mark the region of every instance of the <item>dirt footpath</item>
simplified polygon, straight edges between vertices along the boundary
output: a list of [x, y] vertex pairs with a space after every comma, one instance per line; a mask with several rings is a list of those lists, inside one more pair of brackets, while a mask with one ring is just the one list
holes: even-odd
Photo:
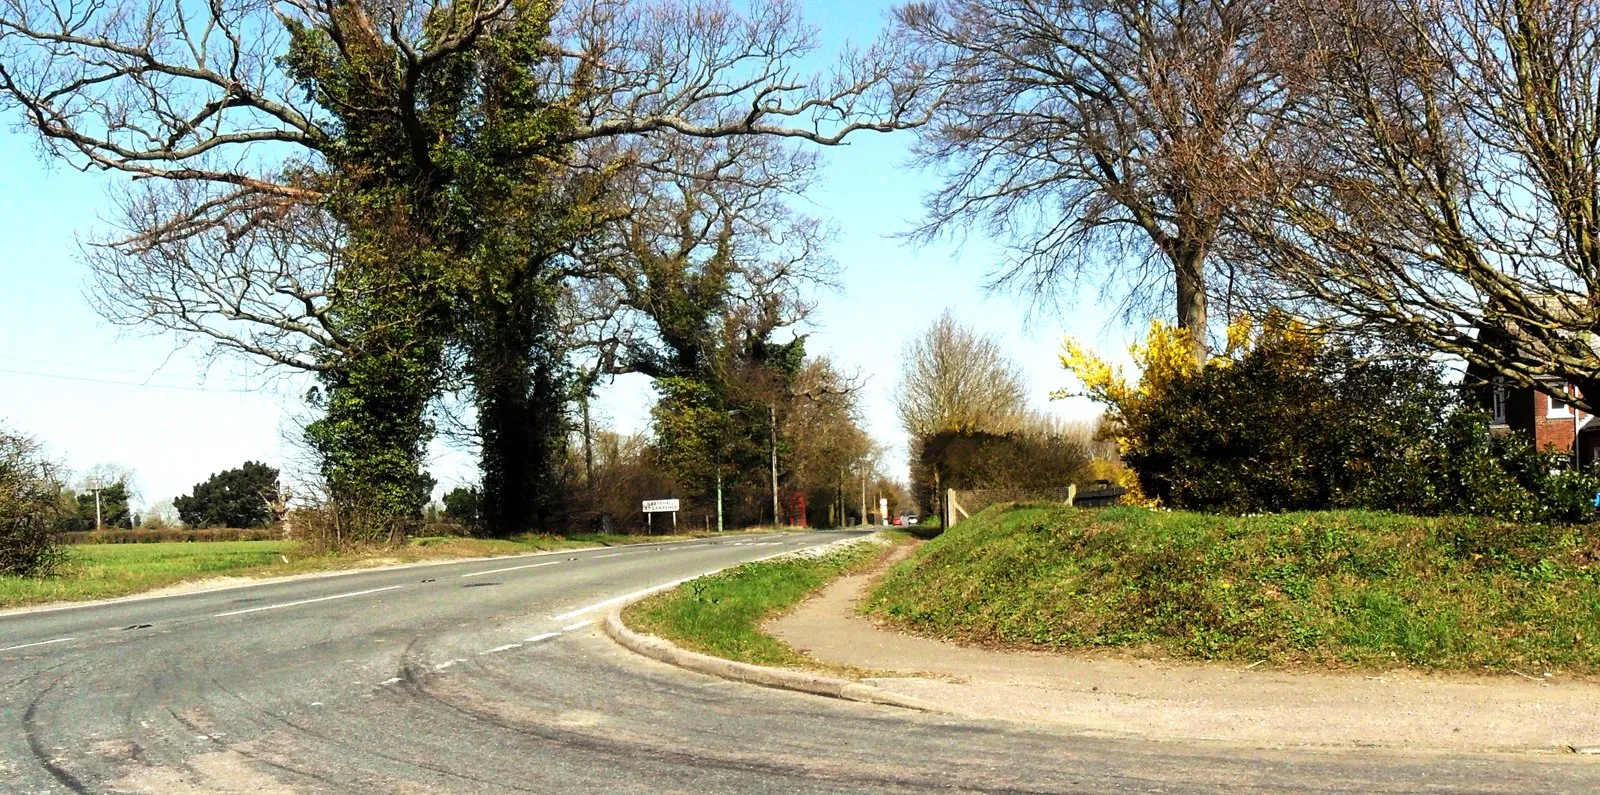
[[874, 685], [938, 704], [959, 714], [1057, 725], [1096, 734], [1171, 740], [1203, 740], [1266, 747], [1380, 747], [1413, 749], [1572, 752], [1600, 747], [1600, 684], [1555, 680], [1535, 681], [1514, 677], [1452, 677], [1395, 672], [1378, 675], [1261, 671], [1212, 665], [1096, 659], [1087, 655], [995, 651], [961, 646], [882, 629], [853, 611], [877, 572], [843, 578], [766, 628], [775, 636], [821, 661], [900, 675], [866, 679]]

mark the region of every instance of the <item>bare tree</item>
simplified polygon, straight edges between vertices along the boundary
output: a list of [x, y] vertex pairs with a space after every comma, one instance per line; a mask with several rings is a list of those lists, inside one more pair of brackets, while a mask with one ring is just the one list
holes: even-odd
[[621, 205], [612, 224], [576, 255], [587, 274], [584, 345], [600, 358], [601, 371], [612, 374], [639, 372], [655, 378], [700, 372], [731, 378], [717, 352], [737, 348], [743, 337], [765, 338], [778, 329], [795, 326], [813, 310], [812, 292], [833, 285], [834, 263], [825, 250], [830, 231], [816, 219], [793, 211], [789, 202], [809, 185], [816, 171], [816, 153], [795, 148], [774, 138], [745, 136], [703, 140], [677, 138], [644, 143], [604, 157], [619, 173], [612, 189]]
[[999, 342], [960, 324], [948, 310], [908, 345], [902, 355], [902, 375], [896, 396], [897, 411], [904, 428], [914, 438], [925, 438], [941, 432], [973, 433], [980, 432], [1001, 434], [1017, 430], [1029, 417], [1026, 386], [1020, 369], [1008, 358]]
[[996, 279], [1048, 298], [1076, 287], [1083, 275], [1105, 264], [1113, 278], [1125, 281], [1128, 301], [1138, 305], [1157, 295], [1173, 296], [1178, 327], [1194, 330], [1195, 357], [1204, 358], [1209, 295], [1226, 294], [1229, 282], [1213, 283], [1219, 230], [1238, 205], [1238, 169], [1263, 155], [1272, 140], [1273, 120], [1287, 98], [1267, 56], [1270, 2], [1256, 0], [938, 0], [902, 6], [897, 13], [901, 30], [919, 52], [931, 91], [941, 99], [931, 123], [925, 127], [917, 151], [919, 162], [944, 169], [946, 184], [927, 199], [928, 218], [915, 234], [924, 240], [958, 227], [975, 225], [1012, 244], [1012, 256]]
[[[443, 168], [428, 155], [429, 133], [414, 122], [426, 99], [418, 85], [436, 64], [477, 44], [522, 7], [508, 0], [436, 3], [417, 0], [375, 7], [345, 0], [222, 0], [202, 5], [163, 0], [108, 4], [47, 0], [6, 0], [0, 7], [0, 91], [18, 109], [48, 154], [83, 170], [114, 170], [151, 183], [125, 196], [123, 226], [95, 256], [101, 311], [115, 322], [149, 324], [209, 339], [223, 348], [310, 370], [319, 366], [311, 352], [342, 343], [326, 324], [336, 293], [330, 290], [328, 242], [339, 243], [341, 233], [314, 215], [328, 194], [318, 175], [336, 135], [328, 109], [313, 102], [284, 65], [291, 35], [298, 30], [325, 31], [334, 42], [392, 49], [400, 60], [393, 117], [429, 169]], [[711, 138], [763, 133], [835, 145], [857, 131], [899, 129], [921, 121], [919, 84], [897, 67], [901, 60], [885, 45], [854, 53], [831, 75], [802, 76], [795, 65], [817, 46], [792, 2], [761, 2], [742, 14], [720, 0], [686, 3], [576, 0], [558, 8], [546, 77], [552, 101], [573, 102], [579, 116], [569, 130], [537, 144], [557, 151], [562, 145], [663, 132]], [[458, 35], [432, 41], [422, 28], [437, 13], [462, 17]], [[308, 228], [325, 232], [311, 249], [299, 233]]]
[[[860, 131], [897, 129], [918, 122], [919, 87], [886, 45], [848, 54], [832, 74], [803, 77], [796, 64], [816, 48], [812, 34], [788, 1], [757, 2], [741, 13], [719, 0], [683, 3], [582, 0], [558, 4], [519, 0], [365, 2], [361, 0], [148, 0], [119, 4], [47, 0], [0, 0], [0, 92], [22, 115], [48, 153], [78, 168], [120, 171], [153, 187], [128, 194], [122, 227], [94, 253], [102, 309], [112, 320], [197, 335], [223, 350], [320, 373], [329, 417], [311, 429], [325, 450], [396, 450], [327, 457], [328, 472], [349, 472], [357, 492], [385, 494], [375, 518], [403, 512], [420, 482], [417, 471], [370, 473], [374, 466], [415, 470], [430, 426], [422, 413], [440, 378], [440, 337], [449, 327], [450, 279], [439, 264], [468, 260], [498, 229], [487, 205], [506, 197], [463, 162], [487, 163], [530, 180], [564, 172], [572, 152], [595, 142], [668, 134], [707, 139], [770, 135], [833, 145]], [[403, 400], [345, 400], [348, 390], [373, 388]], [[484, 110], [509, 96], [515, 121]], [[387, 412], [346, 423], [334, 414]], [[343, 436], [371, 432], [363, 442]]]
[[798, 375], [792, 388], [795, 394], [782, 420], [781, 435], [788, 443], [787, 469], [792, 489], [829, 503], [831, 518], [841, 525], [854, 495], [848, 474], [856, 462], [869, 452], [873, 442], [865, 430], [859, 402], [859, 385], [838, 371], [826, 357], [811, 359]]
[[1293, 120], [1281, 154], [1256, 176], [1266, 200], [1246, 214], [1246, 229], [1264, 265], [1282, 284], [1284, 298], [1309, 302], [1339, 323], [1386, 330], [1532, 386], [1551, 377], [1580, 385], [1579, 406], [1600, 408], [1600, 123], [1600, 5], [1591, 0], [1553, 3], [1518, 0], [1342, 0], [1308, 7], [1295, 24], [1310, 40], [1295, 75], [1307, 99]]

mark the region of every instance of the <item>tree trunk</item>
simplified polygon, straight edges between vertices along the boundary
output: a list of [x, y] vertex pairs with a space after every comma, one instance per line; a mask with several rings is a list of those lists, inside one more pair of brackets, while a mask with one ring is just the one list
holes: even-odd
[[560, 470], [569, 426], [565, 410], [567, 397], [565, 364], [560, 351], [554, 349], [554, 292], [550, 285], [535, 282], [520, 285], [507, 301], [486, 308], [474, 325], [470, 355], [482, 450], [483, 520], [487, 534], [503, 538], [532, 530], [560, 530], [557, 509], [561, 504], [563, 485]]
[[1177, 328], [1190, 331], [1190, 352], [1197, 364], [1204, 364], [1208, 355], [1206, 342], [1207, 312], [1207, 297], [1204, 276], [1204, 252], [1183, 252], [1174, 258], [1176, 294], [1177, 303], [1176, 310]]

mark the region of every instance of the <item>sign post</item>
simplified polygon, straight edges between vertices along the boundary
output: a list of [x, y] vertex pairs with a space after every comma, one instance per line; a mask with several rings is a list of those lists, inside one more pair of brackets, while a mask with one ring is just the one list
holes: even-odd
[[647, 535], [653, 526], [652, 517], [654, 513], [667, 512], [672, 514], [674, 533], [677, 528], [676, 514], [680, 509], [680, 499], [673, 498], [671, 499], [645, 500], [642, 504], [643, 511], [647, 517]]

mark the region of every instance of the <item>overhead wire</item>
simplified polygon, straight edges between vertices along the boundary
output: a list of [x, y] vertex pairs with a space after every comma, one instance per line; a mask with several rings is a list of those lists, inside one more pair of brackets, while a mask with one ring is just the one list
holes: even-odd
[[226, 389], [173, 385], [148, 382], [142, 383], [57, 374], [0, 368], [0, 373], [106, 385], [113, 385], [134, 388], [149, 388], [208, 393], [231, 393], [242, 394], [253, 393], [259, 390], [235, 389]]

